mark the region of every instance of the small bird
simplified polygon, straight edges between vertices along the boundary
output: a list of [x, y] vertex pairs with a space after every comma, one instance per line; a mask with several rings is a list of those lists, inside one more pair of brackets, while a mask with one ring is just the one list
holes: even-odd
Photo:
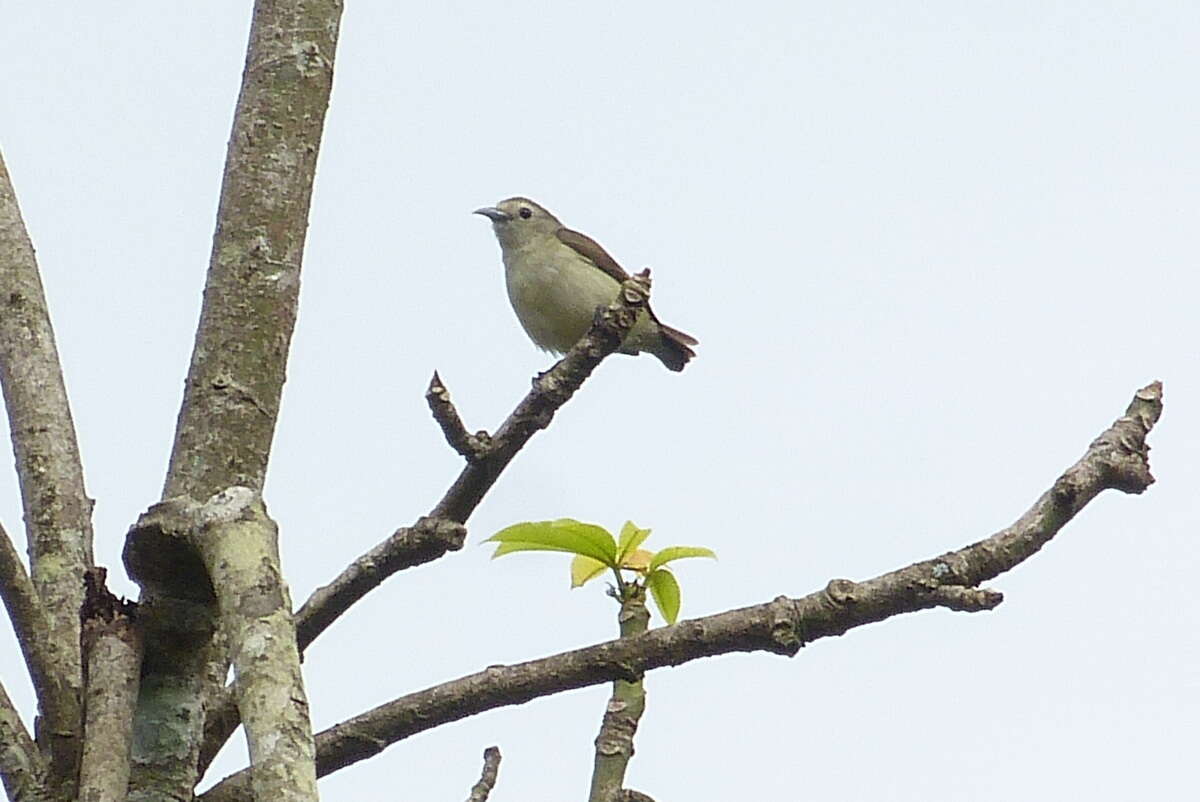
[[[611, 303], [618, 297], [620, 284], [630, 276], [594, 239], [566, 227], [546, 209], [525, 197], [514, 197], [474, 211], [490, 219], [501, 248], [509, 299], [522, 327], [539, 348], [561, 354], [570, 349], [589, 329], [597, 308]], [[655, 355], [668, 369], [679, 372], [696, 353], [689, 347], [699, 344], [695, 338], [661, 323], [647, 306], [620, 347], [619, 352], [634, 355], [644, 351]]]

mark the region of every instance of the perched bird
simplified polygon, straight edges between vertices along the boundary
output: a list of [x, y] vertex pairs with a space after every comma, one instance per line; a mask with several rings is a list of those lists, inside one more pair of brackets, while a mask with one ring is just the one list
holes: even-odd
[[[490, 219], [502, 252], [508, 296], [521, 325], [536, 345], [551, 352], [566, 353], [585, 333], [592, 323], [597, 307], [610, 304], [618, 297], [620, 285], [629, 275], [596, 241], [566, 227], [546, 209], [526, 198], [516, 197], [474, 211]], [[695, 338], [661, 323], [647, 306], [619, 349], [620, 353], [637, 354], [644, 351], [653, 354], [670, 370], [679, 372], [695, 353], [690, 347], [699, 343]]]

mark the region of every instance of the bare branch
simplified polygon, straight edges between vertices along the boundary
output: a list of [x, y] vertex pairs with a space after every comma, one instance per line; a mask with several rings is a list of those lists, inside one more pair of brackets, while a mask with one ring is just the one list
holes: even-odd
[[649, 271], [645, 270], [623, 283], [620, 294], [614, 303], [598, 311], [596, 319], [587, 333], [557, 364], [534, 380], [532, 389], [493, 435], [491, 445], [484, 457], [466, 465], [456, 480], [429, 516], [464, 523], [511, 460], [536, 432], [547, 427], [560, 407], [567, 402], [602, 360], [618, 348], [648, 300], [650, 286]]
[[85, 672], [85, 737], [80, 767], [79, 798], [88, 802], [124, 802], [128, 790], [134, 712], [137, 702], [142, 653], [141, 633], [134, 623], [135, 605], [117, 598], [105, 588], [106, 570], [97, 567], [86, 575], [87, 594], [81, 615]]
[[486, 802], [497, 781], [498, 770], [501, 759], [501, 753], [497, 747], [491, 746], [484, 750], [484, 763], [480, 779], [473, 787], [466, 802]]
[[[0, 523], [0, 597], [6, 609], [28, 670], [42, 714], [49, 717], [48, 710], [52, 710], [68, 691], [59, 685], [59, 676], [55, 670], [49, 648], [49, 619], [8, 534]], [[57, 720], [63, 713], [55, 713], [52, 717]]]
[[[399, 740], [440, 725], [501, 706], [516, 705], [546, 695], [613, 680], [635, 681], [646, 671], [719, 654], [759, 651], [791, 656], [807, 643], [901, 614], [938, 607], [969, 611], [990, 609], [1002, 601], [996, 591], [971, 591], [1032, 556], [1101, 491], [1108, 489], [1141, 494], [1152, 482], [1145, 439], [1162, 412], [1161, 385], [1156, 382], [1138, 392], [1124, 415], [1098, 437], [1079, 461], [1064, 472], [1024, 515], [1008, 528], [966, 547], [862, 582], [834, 579], [825, 589], [798, 599], [780, 597], [770, 602], [683, 622], [642, 634], [511, 666], [498, 666], [399, 698], [317, 734], [317, 766], [320, 777], [371, 756]], [[246, 772], [231, 775], [201, 797], [206, 802], [228, 802], [249, 799]]]
[[[594, 765], [589, 794], [589, 802], [615, 802], [623, 786], [628, 765], [634, 754], [634, 738], [646, 705], [646, 694], [640, 675], [636, 680], [617, 679], [613, 683], [613, 689], [604, 714], [600, 731], [595, 741]], [[625, 639], [648, 631], [650, 616], [645, 604], [645, 587], [630, 583], [620, 594], [621, 605], [618, 617], [620, 636]]]
[[228, 634], [238, 707], [246, 730], [253, 773], [254, 798], [297, 802], [317, 799], [313, 738], [287, 588], [282, 576], [278, 551], [278, 531], [255, 490], [237, 486], [218, 493], [198, 511], [204, 526], [194, 535], [217, 596], [223, 630]]
[[240, 485], [260, 489], [264, 481], [297, 310], [301, 268], [315, 169], [333, 78], [333, 62], [342, 8], [340, 0], [260, 0], [255, 4], [245, 67], [228, 150], [203, 305], [163, 497], [186, 496], [200, 501], [227, 487]]
[[490, 435], [484, 430], [473, 434], [468, 432], [450, 398], [449, 392], [443, 383], [437, 371], [435, 371], [426, 394], [426, 399], [435, 420], [439, 425], [451, 447], [470, 462], [476, 462], [485, 457], [492, 444]]
[[[264, 482], [297, 311], [300, 276], [315, 170], [331, 90], [342, 5], [340, 0], [257, 0], [253, 13], [245, 66], [228, 150], [202, 310], [162, 498], [206, 499], [228, 486], [246, 486], [260, 491]], [[176, 743], [136, 757], [131, 789], [162, 798], [190, 798], [195, 784], [207, 697], [222, 692], [227, 664], [218, 638], [190, 639], [181, 660], [167, 660], [172, 648], [165, 639], [146, 638], [147, 661], [156, 670], [137, 716], [148, 726], [159, 719], [172, 699], [185, 708], [188, 732], [178, 731], [181, 721], [171, 722], [191, 759], [180, 760]], [[166, 633], [181, 623], [167, 620], [179, 612], [169, 602], [149, 610], [156, 622], [149, 629]], [[211, 623], [211, 607], [204, 605], [198, 620]]]
[[[398, 570], [441, 557], [448, 550], [461, 548], [466, 520], [507, 465], [536, 432], [548, 426], [557, 410], [567, 402], [604, 358], [617, 349], [649, 298], [648, 270], [626, 281], [616, 302], [598, 312], [596, 320], [585, 336], [552, 368], [535, 379], [532, 388], [490, 440], [489, 447], [466, 465], [455, 482], [426, 518], [422, 518], [413, 528], [400, 530], [353, 563], [329, 584], [315, 591], [297, 614], [303, 649], [350, 606]], [[446, 391], [436, 374], [429, 392]], [[448, 392], [443, 403], [449, 405]]]
[[39, 698], [46, 726], [38, 730], [49, 738], [52, 777], [66, 795], [72, 797], [80, 749], [82, 675], [78, 612], [83, 599], [83, 574], [92, 564], [91, 499], [87, 498], [78, 446], [45, 296], [34, 254], [4, 162], [0, 156], [0, 380], [7, 409], [26, 523], [32, 582], [44, 604], [48, 627], [42, 647], [56, 676], [57, 698]]
[[462, 549], [467, 530], [461, 524], [423, 516], [411, 527], [402, 528], [353, 562], [331, 583], [317, 589], [296, 614], [297, 639], [302, 650], [355, 602], [393, 573], [437, 559], [449, 551]]
[[18, 712], [8, 696], [2, 684], [0, 684], [0, 779], [9, 798], [15, 802], [44, 802], [50, 799], [49, 789], [45, 786], [46, 768], [40, 753], [21, 720]]
[[200, 525], [197, 503], [185, 498], [156, 504], [143, 514], [127, 534], [123, 557], [128, 574], [141, 588], [137, 617], [143, 633], [144, 655], [135, 719], [135, 730], [156, 733], [154, 738], [138, 738], [134, 743], [130, 789], [132, 798], [189, 798], [171, 793], [190, 793], [195, 784], [196, 764], [204, 718], [204, 689], [208, 683], [225, 680], [224, 644], [217, 635], [216, 597], [206, 570], [190, 536]]

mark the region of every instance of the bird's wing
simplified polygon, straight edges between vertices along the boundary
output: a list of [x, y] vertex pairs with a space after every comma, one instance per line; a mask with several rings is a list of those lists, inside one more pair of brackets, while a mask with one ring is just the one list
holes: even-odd
[[556, 232], [558, 239], [563, 243], [594, 264], [619, 283], [623, 282], [629, 278], [625, 270], [605, 251], [601, 245], [589, 237], [579, 232], [563, 227]]

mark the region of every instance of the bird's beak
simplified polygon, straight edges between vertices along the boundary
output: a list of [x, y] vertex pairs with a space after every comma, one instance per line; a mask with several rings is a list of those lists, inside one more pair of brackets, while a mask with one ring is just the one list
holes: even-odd
[[488, 218], [494, 223], [508, 222], [512, 219], [511, 215], [495, 207], [483, 207], [475, 210], [473, 213], [482, 215]]

